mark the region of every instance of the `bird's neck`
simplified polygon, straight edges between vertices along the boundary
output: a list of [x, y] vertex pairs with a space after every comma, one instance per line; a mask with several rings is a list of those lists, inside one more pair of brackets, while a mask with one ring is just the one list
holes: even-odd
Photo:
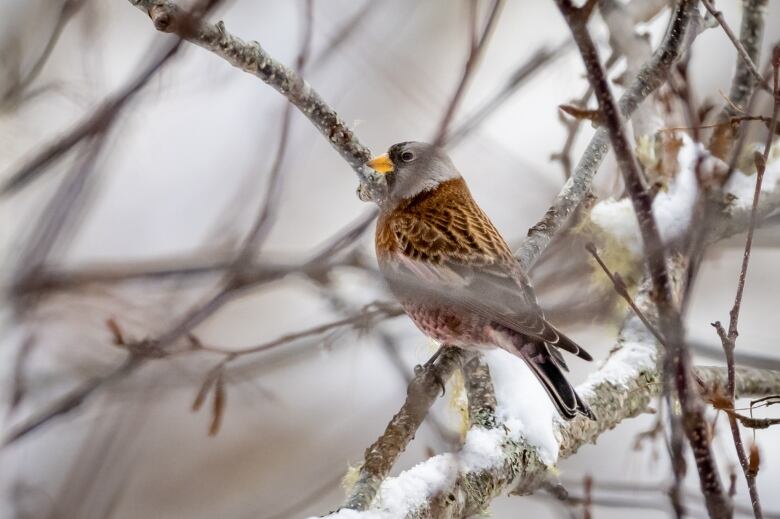
[[388, 213], [399, 211], [405, 211], [431, 203], [435, 203], [440, 199], [448, 199], [454, 196], [457, 200], [461, 195], [470, 193], [463, 178], [459, 177], [438, 183], [411, 196], [405, 197], [390, 196], [383, 206], [382, 211]]

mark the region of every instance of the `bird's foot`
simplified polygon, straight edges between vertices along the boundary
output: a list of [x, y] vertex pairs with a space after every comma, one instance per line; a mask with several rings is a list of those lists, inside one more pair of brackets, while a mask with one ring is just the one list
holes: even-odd
[[445, 393], [445, 384], [443, 379], [439, 373], [434, 368], [435, 362], [441, 354], [444, 348], [445, 347], [440, 347], [429, 360], [422, 365], [417, 364], [414, 368], [415, 377], [421, 377], [430, 374], [441, 389], [443, 397]]

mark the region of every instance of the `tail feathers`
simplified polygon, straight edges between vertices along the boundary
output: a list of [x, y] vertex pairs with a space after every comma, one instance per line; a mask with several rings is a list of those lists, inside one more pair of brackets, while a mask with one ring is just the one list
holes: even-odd
[[563, 349], [586, 361], [592, 361], [593, 359], [591, 355], [574, 341], [555, 328], [555, 331], [558, 337], [558, 340], [554, 342], [549, 342], [550, 345]]
[[565, 420], [572, 420], [579, 412], [595, 422], [596, 418], [592, 411], [582, 400], [566, 379], [561, 370], [555, 363], [553, 358], [547, 353], [545, 345], [541, 343], [526, 343], [520, 349], [521, 356], [541, 383], [553, 402], [559, 413]]

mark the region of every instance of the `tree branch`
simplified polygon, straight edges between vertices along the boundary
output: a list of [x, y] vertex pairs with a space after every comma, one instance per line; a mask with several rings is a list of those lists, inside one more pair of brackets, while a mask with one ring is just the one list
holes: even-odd
[[[738, 109], [746, 109], [758, 82], [754, 74], [756, 70], [756, 64], [760, 58], [765, 22], [765, 12], [767, 0], [742, 0], [742, 18], [739, 41], [735, 39], [733, 33], [721, 16], [718, 20], [726, 33], [735, 43], [739, 56], [735, 73], [731, 85], [729, 95], [729, 102], [725, 104], [718, 117], [718, 121], [722, 123], [739, 114]], [[715, 128], [711, 139], [709, 147], [714, 155], [722, 159], [726, 159], [731, 151], [735, 139], [740, 135], [740, 125], [724, 124]], [[705, 2], [705, 6], [712, 12], [714, 8], [710, 2]]]
[[[400, 504], [395, 500], [384, 502], [381, 488], [394, 488], [417, 481], [413, 469], [382, 483], [377, 498], [368, 509], [368, 515], [335, 512], [330, 519], [356, 519], [380, 512], [407, 518], [462, 517], [481, 513], [493, 498], [511, 486], [517, 494], [531, 494], [547, 480], [549, 467], [542, 459], [537, 446], [504, 433], [500, 457], [493, 460], [489, 467], [476, 469], [462, 468], [459, 459], [467, 459], [471, 453], [463, 450], [455, 454], [442, 454], [424, 462], [429, 493], [411, 498]], [[610, 430], [623, 421], [647, 411], [649, 405], [661, 392], [661, 376], [657, 368], [658, 344], [641, 321], [631, 312], [623, 325], [615, 347], [600, 369], [592, 374], [577, 390], [585, 399], [599, 418], [596, 422], [579, 417], [570, 422], [558, 422], [556, 427], [561, 439], [559, 458], [571, 457], [582, 446], [593, 443], [604, 432]], [[780, 372], [748, 368], [736, 368], [737, 390], [741, 396], [776, 394], [780, 388]], [[704, 391], [714, 390], [725, 382], [727, 374], [724, 368], [706, 367], [696, 369], [695, 373]], [[651, 294], [651, 283], [644, 283], [635, 301], [643, 313], [655, 321], [657, 315]], [[676, 290], [681, 290], [686, 263], [676, 258], [671, 264], [670, 270], [674, 277]]]
[[359, 478], [353, 487], [344, 503], [343, 508], [355, 510], [366, 510], [371, 504], [378, 490], [400, 455], [414, 436], [433, 403], [440, 395], [442, 385], [472, 354], [457, 348], [447, 348], [429, 369], [420, 370], [407, 388], [407, 398], [398, 413], [393, 417], [382, 435], [366, 450], [363, 463], [360, 469]]
[[[652, 202], [636, 157], [627, 136], [623, 118], [611, 92], [594, 43], [587, 28], [588, 13], [581, 8], [576, 8], [570, 0], [555, 0], [567, 22], [583, 57], [589, 80], [594, 90], [611, 143], [638, 221], [653, 290], [653, 297], [658, 310], [661, 334], [666, 339], [663, 376], [665, 396], [671, 401], [674, 387], [682, 409], [681, 424], [675, 414], [671, 415], [672, 431], [671, 452], [676, 484], [671, 498], [678, 518], [683, 512], [678, 499], [680, 486], [685, 472], [683, 461], [683, 446], [680, 430], [684, 431], [692, 448], [698, 470], [701, 487], [709, 513], [714, 518], [730, 518], [733, 507], [721, 483], [716, 463], [710, 446], [707, 423], [702, 402], [692, 391], [691, 357], [684, 343], [684, 334], [680, 312], [675, 303], [669, 273], [666, 267], [665, 250], [652, 210]], [[678, 5], [697, 5], [694, 0], [681, 0]]]
[[228, 32], [223, 22], [212, 24], [201, 20], [192, 32], [187, 34], [181, 34], [181, 9], [175, 2], [168, 0], [128, 0], [134, 5], [149, 15], [157, 30], [176, 34], [224, 59], [234, 66], [257, 77], [287, 98], [322, 134], [358, 175], [364, 188], [364, 195], [376, 200], [381, 199], [384, 191], [384, 182], [378, 177], [367, 172], [364, 167], [365, 162], [370, 159], [370, 150], [361, 144], [351, 129], [306, 81], [298, 74], [273, 58], [256, 42], [246, 42]]
[[[570, 178], [566, 182], [541, 220], [531, 228], [516, 254], [524, 269], [528, 270], [535, 262], [549, 244], [553, 237], [565, 224], [569, 217], [590, 191], [591, 182], [608, 150], [609, 144], [609, 137], [606, 129], [600, 128], [596, 132]], [[619, 104], [621, 114], [629, 119], [639, 104], [651, 93], [665, 82], [672, 64], [676, 62], [690, 43], [689, 32], [693, 20], [696, 15], [694, 2], [678, 2], [675, 6], [664, 38], [649, 61], [642, 66], [638, 75], [620, 99]]]

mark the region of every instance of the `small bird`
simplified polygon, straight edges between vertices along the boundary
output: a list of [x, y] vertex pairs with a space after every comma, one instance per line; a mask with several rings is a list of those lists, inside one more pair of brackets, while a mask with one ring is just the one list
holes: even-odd
[[495, 227], [474, 200], [463, 178], [442, 149], [430, 144], [418, 142], [403, 142], [390, 147], [388, 152], [369, 161], [366, 165], [384, 176], [387, 186], [387, 197], [381, 204], [376, 230], [375, 243], [380, 270], [407, 314], [424, 334], [443, 345], [476, 350], [499, 347], [523, 359], [544, 387], [562, 417], [568, 421], [580, 413], [595, 421], [595, 416], [564, 377], [562, 370], [568, 369], [558, 347], [588, 361], [593, 359], [587, 352], [545, 320], [527, 276]]

